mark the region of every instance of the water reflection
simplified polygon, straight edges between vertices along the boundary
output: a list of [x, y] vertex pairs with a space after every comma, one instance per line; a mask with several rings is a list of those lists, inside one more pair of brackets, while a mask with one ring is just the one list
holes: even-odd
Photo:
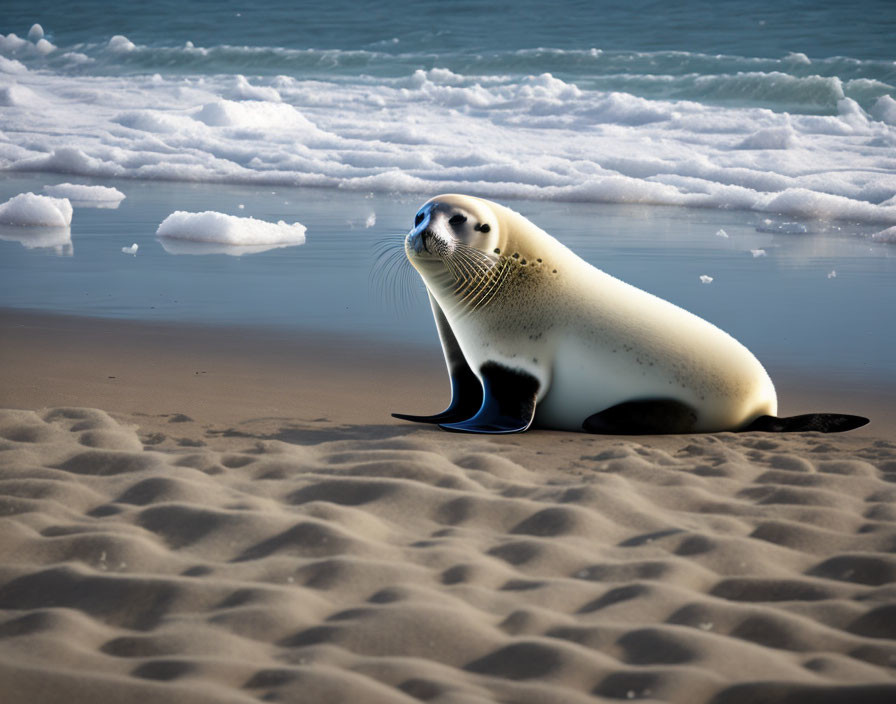
[[114, 210], [119, 208], [121, 201], [119, 200], [114, 201], [80, 200], [69, 198], [71, 205], [75, 208], [82, 208], [105, 209]]
[[157, 238], [166, 252], [173, 255], [200, 255], [221, 254], [238, 257], [249, 254], [255, 254], [271, 250], [289, 247], [299, 246], [305, 243], [290, 243], [267, 245], [232, 245], [208, 242], [201, 242], [163, 237]]
[[27, 249], [52, 249], [57, 256], [73, 256], [73, 249], [70, 227], [23, 226], [7, 225], [0, 224], [0, 240], [13, 241], [18, 242]]

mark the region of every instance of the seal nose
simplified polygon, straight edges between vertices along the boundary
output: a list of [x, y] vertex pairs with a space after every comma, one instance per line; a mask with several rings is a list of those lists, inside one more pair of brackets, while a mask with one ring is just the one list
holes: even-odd
[[427, 240], [433, 237], [432, 231], [428, 229], [421, 229], [414, 232], [409, 236], [409, 245], [418, 255], [424, 251], [430, 251], [427, 245]]

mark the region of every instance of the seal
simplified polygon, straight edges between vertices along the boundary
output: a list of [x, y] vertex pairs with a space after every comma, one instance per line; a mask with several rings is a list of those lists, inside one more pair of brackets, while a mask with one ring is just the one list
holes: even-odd
[[450, 194], [434, 197], [421, 207], [405, 240], [405, 254], [426, 285], [451, 381], [451, 401], [446, 411], [430, 416], [392, 414], [399, 419], [438, 424], [446, 430], [483, 433], [521, 432], [533, 425], [552, 429], [621, 434], [703, 432], [750, 430], [780, 431], [815, 430], [826, 432], [847, 430], [869, 422], [864, 418], [839, 414], [816, 414], [778, 419], [775, 387], [762, 365], [747, 348], [714, 325], [666, 301], [619, 280], [589, 264], [517, 212], [499, 204], [471, 196]]

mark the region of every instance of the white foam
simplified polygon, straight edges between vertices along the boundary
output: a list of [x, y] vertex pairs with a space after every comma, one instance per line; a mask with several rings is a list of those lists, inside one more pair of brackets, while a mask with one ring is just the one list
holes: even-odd
[[274, 102], [281, 102], [281, 97], [278, 91], [274, 88], [266, 86], [254, 86], [243, 76], [238, 74], [235, 78], [235, 85], [231, 92], [233, 97], [242, 100], [256, 100]]
[[193, 114], [193, 118], [209, 126], [220, 127], [242, 127], [263, 130], [300, 129], [313, 131], [316, 127], [292, 106], [258, 100], [249, 100], [238, 102], [227, 100], [221, 100], [205, 105]]
[[756, 132], [745, 139], [738, 145], [738, 149], [789, 149], [796, 146], [796, 141], [793, 129], [788, 125], [783, 127], [777, 127], [762, 129]]
[[47, 105], [47, 101], [30, 89], [13, 82], [12, 84], [4, 86], [0, 86], [0, 106], [9, 107], [32, 108], [36, 108]]
[[66, 198], [80, 204], [103, 203], [118, 203], [126, 197], [124, 193], [113, 187], [83, 185], [83, 184], [62, 183], [56, 185], [44, 186], [44, 192], [51, 196], [58, 198]]
[[729, 236], [727, 232], [723, 229], [719, 229], [715, 234], [719, 237], [724, 238], [729, 238]]
[[25, 227], [66, 227], [71, 224], [73, 210], [70, 202], [64, 198], [54, 198], [29, 192], [17, 195], [0, 205], [0, 223]]
[[35, 48], [38, 53], [45, 55], [50, 53], [56, 50], [56, 46], [47, 40], [41, 37], [35, 44]]
[[896, 226], [892, 226], [881, 231], [877, 232], [872, 235], [872, 240], [876, 242], [888, 243], [892, 243], [896, 244]]
[[807, 55], [801, 52], [790, 52], [784, 57], [784, 61], [795, 64], [806, 65], [812, 64], [810, 60]]
[[11, 74], [17, 74], [26, 73], [28, 70], [24, 64], [15, 59], [11, 59], [0, 55], [0, 73]]
[[0, 52], [5, 53], [13, 53], [27, 50], [33, 46], [30, 42], [17, 36], [14, 32], [7, 35], [0, 34]]
[[[114, 177], [320, 187], [427, 195], [453, 190], [499, 200], [515, 198], [653, 204], [750, 210], [783, 218], [843, 219], [863, 223], [896, 224], [896, 181], [892, 156], [896, 147], [896, 101], [886, 94], [876, 99], [869, 115], [850, 97], [839, 97], [835, 115], [779, 114], [763, 108], [721, 107], [685, 101], [649, 100], [625, 93], [587, 89], [547, 73], [523, 77], [463, 75], [443, 68], [414, 71], [402, 78], [306, 79], [233, 75], [86, 75], [33, 70], [13, 59], [0, 57], [0, 71], [14, 71], [15, 85], [2, 73], [5, 142], [0, 142], [0, 171], [45, 171], [101, 178]], [[0, 51], [24, 57], [35, 50], [32, 43], [10, 35], [0, 40]], [[145, 51], [121, 35], [108, 40], [109, 51]], [[835, 77], [817, 77], [833, 95], [845, 96]], [[768, 85], [775, 77], [766, 72], [761, 78]], [[803, 79], [781, 73], [781, 81]], [[176, 51], [201, 52], [196, 46]]]
[[125, 53], [134, 51], [137, 48], [135, 44], [131, 42], [128, 38], [122, 35], [113, 35], [110, 39], [107, 46], [112, 51]]
[[212, 211], [197, 213], [177, 211], [165, 218], [156, 231], [157, 237], [234, 246], [298, 245], [304, 243], [306, 227], [299, 223], [288, 224], [283, 221], [272, 223], [249, 217], [239, 217]]
[[891, 125], [896, 125], [896, 101], [889, 95], [884, 95], [879, 97], [872, 108], [871, 113], [875, 119]]
[[700, 275], [699, 279], [702, 284], [711, 284], [714, 279], [713, 277], [703, 274], [705, 275]]
[[750, 252], [754, 258], [764, 257], [768, 255], [767, 254], [766, 250], [762, 249], [751, 249]]
[[375, 226], [376, 222], [376, 214], [372, 211], [367, 217], [365, 221], [365, 228], [370, 228]]

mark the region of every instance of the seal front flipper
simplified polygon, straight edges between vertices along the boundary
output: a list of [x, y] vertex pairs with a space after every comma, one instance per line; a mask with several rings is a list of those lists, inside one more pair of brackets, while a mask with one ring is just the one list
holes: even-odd
[[481, 368], [483, 392], [483, 401], [477, 413], [471, 419], [460, 422], [439, 424], [443, 429], [456, 432], [486, 433], [491, 434], [522, 432], [529, 428], [534, 417], [539, 383], [535, 377], [520, 370], [511, 369], [495, 362], [487, 362]]
[[754, 431], [769, 432], [801, 432], [812, 431], [825, 433], [844, 432], [866, 425], [870, 420], [865, 417], [843, 414], [815, 413], [781, 418], [765, 415], [758, 417], [748, 425], [740, 430], [740, 432], [750, 432]]
[[479, 380], [470, 368], [450, 327], [441, 309], [430, 293], [430, 301], [449, 373], [451, 388], [451, 400], [447, 409], [435, 415], [423, 416], [393, 413], [393, 417], [414, 422], [431, 423], [450, 423], [469, 419], [476, 414], [482, 405], [483, 395], [482, 387]]

